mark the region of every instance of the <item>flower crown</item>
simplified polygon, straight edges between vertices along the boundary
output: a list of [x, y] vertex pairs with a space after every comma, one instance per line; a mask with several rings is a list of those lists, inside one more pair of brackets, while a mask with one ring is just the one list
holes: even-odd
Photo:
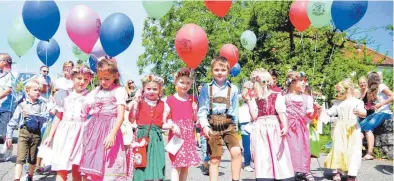
[[72, 71], [71, 69], [72, 73], [82, 73], [80, 74], [88, 73], [92, 75], [94, 75], [94, 72], [90, 69], [86, 67], [83, 67], [79, 69], [75, 67], [74, 69], [73, 67]]
[[143, 84], [150, 82], [154, 82], [160, 84], [161, 86], [164, 82], [164, 79], [160, 77], [156, 76], [152, 74], [148, 74], [148, 75], [142, 78], [141, 80]]
[[286, 82], [286, 85], [290, 86], [290, 84], [294, 81], [298, 80], [302, 80], [306, 82], [307, 78], [306, 80], [306, 73], [304, 72], [299, 72], [299, 74], [294, 78], [287, 78], [285, 84]]
[[176, 79], [180, 77], [185, 76], [191, 78], [193, 77], [193, 71], [192, 73], [189, 69], [185, 68], [181, 68], [178, 72], [174, 73], [174, 79]]

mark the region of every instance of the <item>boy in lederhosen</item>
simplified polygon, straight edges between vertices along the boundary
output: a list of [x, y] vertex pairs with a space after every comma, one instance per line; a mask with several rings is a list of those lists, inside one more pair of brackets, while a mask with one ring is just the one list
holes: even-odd
[[222, 147], [224, 142], [231, 154], [232, 160], [231, 159], [232, 179], [234, 181], [238, 181], [240, 178], [240, 173], [242, 164], [242, 160], [240, 144], [237, 136], [236, 125], [237, 121], [235, 112], [238, 100], [238, 88], [227, 80], [230, 69], [229, 63], [225, 57], [220, 56], [212, 60], [211, 65], [211, 70], [214, 80], [209, 84], [204, 85], [199, 96], [199, 102], [198, 119], [208, 140], [208, 153], [210, 156], [211, 160], [209, 171], [210, 181], [218, 181], [219, 165], [223, 151]]
[[32, 181], [36, 165], [37, 159], [38, 147], [40, 146], [41, 138], [41, 129], [42, 125], [46, 122], [48, 118], [48, 114], [45, 101], [39, 99], [41, 92], [42, 86], [39, 80], [33, 79], [28, 82], [25, 87], [27, 96], [25, 100], [19, 104], [14, 113], [12, 118], [7, 126], [7, 141], [11, 141], [12, 139], [13, 132], [15, 129], [19, 129], [18, 141], [17, 146], [17, 154], [14, 181], [19, 181], [20, 180], [23, 168], [26, 158], [29, 164], [29, 170], [28, 174], [27, 181]]

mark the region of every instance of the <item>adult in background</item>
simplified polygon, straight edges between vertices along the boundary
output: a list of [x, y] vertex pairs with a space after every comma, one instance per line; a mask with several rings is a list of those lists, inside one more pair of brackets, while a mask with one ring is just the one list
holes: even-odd
[[374, 139], [374, 135], [372, 131], [384, 122], [385, 120], [392, 119], [392, 112], [390, 106], [393, 101], [393, 92], [384, 84], [382, 82], [380, 75], [376, 72], [372, 72], [368, 74], [368, 90], [366, 94], [367, 102], [366, 109], [372, 109], [376, 112], [368, 116], [360, 122], [361, 130], [365, 132], [365, 136], [367, 140], [368, 147], [367, 154], [362, 158], [365, 160], [372, 160], [373, 158]]
[[7, 125], [11, 118], [13, 112], [16, 107], [15, 103], [15, 99], [12, 95], [12, 86], [14, 77], [11, 72], [11, 65], [13, 64], [12, 59], [7, 53], [0, 53], [0, 134], [4, 141], [6, 146], [4, 146], [1, 152], [3, 154], [1, 159], [7, 159], [12, 152], [12, 140], [6, 142]]
[[[367, 95], [368, 87], [368, 79], [365, 77], [363, 76], [358, 79], [358, 83], [360, 90], [360, 98], [364, 103], [365, 107], [367, 111], [367, 116], [368, 116], [374, 113], [375, 111], [376, 110], [372, 109], [372, 105], [368, 105]], [[361, 118], [360, 122], [362, 120]]]
[[49, 67], [45, 65], [44, 65], [40, 67], [40, 73], [39, 78], [43, 80], [42, 83], [43, 86], [41, 92], [41, 97], [44, 97], [48, 101], [51, 94], [51, 88], [52, 82], [50, 76], [48, 75], [49, 73]]
[[127, 96], [126, 102], [127, 104], [131, 102], [135, 95], [137, 90], [136, 89], [135, 85], [133, 80], [128, 80], [127, 83], [127, 85], [125, 85], [125, 89], [127, 93], [128, 97]]

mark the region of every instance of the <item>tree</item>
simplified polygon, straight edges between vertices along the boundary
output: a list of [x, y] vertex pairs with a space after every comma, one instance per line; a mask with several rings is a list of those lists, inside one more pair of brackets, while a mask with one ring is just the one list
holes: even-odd
[[[174, 44], [176, 33], [184, 24], [193, 23], [200, 25], [208, 35], [209, 43], [209, 50], [207, 55], [196, 71], [197, 84], [211, 80], [209, 66], [212, 59], [219, 55], [220, 47], [227, 43], [231, 43], [238, 47], [240, 54], [239, 63], [243, 69], [237, 77], [230, 78], [233, 83], [240, 85], [249, 77], [251, 71], [257, 68], [262, 67], [267, 69], [274, 68], [280, 72], [279, 82], [284, 83], [286, 73], [290, 70], [304, 71], [307, 75], [309, 84], [316, 89], [321, 89], [324, 94], [331, 98], [336, 83], [345, 78], [350, 77], [351, 73], [355, 72], [357, 76], [365, 74], [373, 68], [372, 61], [370, 55], [359, 56], [354, 47], [347, 42], [346, 35], [328, 26], [321, 29], [310, 28], [302, 33], [296, 31], [289, 20], [288, 14], [291, 2], [287, 1], [238, 1], [234, 2], [229, 13], [221, 20], [206, 9], [202, 1], [177, 1], [169, 13], [160, 20], [146, 19], [144, 25], [142, 37], [142, 44], [145, 48], [145, 52], [140, 56], [137, 63], [141, 73], [143, 69], [149, 65], [153, 65], [152, 72], [163, 77], [166, 81], [166, 94], [173, 93], [172, 74], [185, 65], [177, 56]], [[244, 30], [250, 30], [254, 32], [258, 39], [255, 49], [251, 51], [244, 49], [241, 45], [239, 38]]]

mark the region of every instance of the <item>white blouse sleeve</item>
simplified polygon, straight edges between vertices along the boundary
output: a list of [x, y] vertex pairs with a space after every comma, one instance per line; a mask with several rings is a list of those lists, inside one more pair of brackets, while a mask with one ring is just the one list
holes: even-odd
[[169, 105], [168, 105], [167, 101], [163, 101], [164, 103], [163, 119], [163, 123], [165, 123], [171, 119], [167, 120], [169, 117], [168, 117], [170, 113], [170, 109], [171, 110]]
[[275, 106], [275, 108], [278, 114], [281, 113], [286, 113], [285, 97], [286, 96], [284, 96], [280, 93], [278, 93], [278, 95], [276, 99]]
[[65, 99], [68, 95], [68, 94], [67, 90], [61, 89], [59, 91], [55, 93], [54, 98], [54, 104], [55, 104], [54, 108], [59, 112], [64, 112], [64, 105]]
[[319, 121], [321, 121], [326, 124], [331, 121], [331, 118], [329, 117], [336, 116], [338, 113], [338, 103], [334, 103], [332, 107], [331, 108], [327, 110], [323, 109], [321, 112], [320, 116], [319, 117]]
[[119, 87], [114, 90], [115, 92], [116, 104], [119, 105], [126, 105], [127, 93], [125, 89], [121, 87]]
[[306, 113], [313, 113], [314, 112], [313, 105], [313, 97], [311, 96], [307, 96], [306, 103]]

